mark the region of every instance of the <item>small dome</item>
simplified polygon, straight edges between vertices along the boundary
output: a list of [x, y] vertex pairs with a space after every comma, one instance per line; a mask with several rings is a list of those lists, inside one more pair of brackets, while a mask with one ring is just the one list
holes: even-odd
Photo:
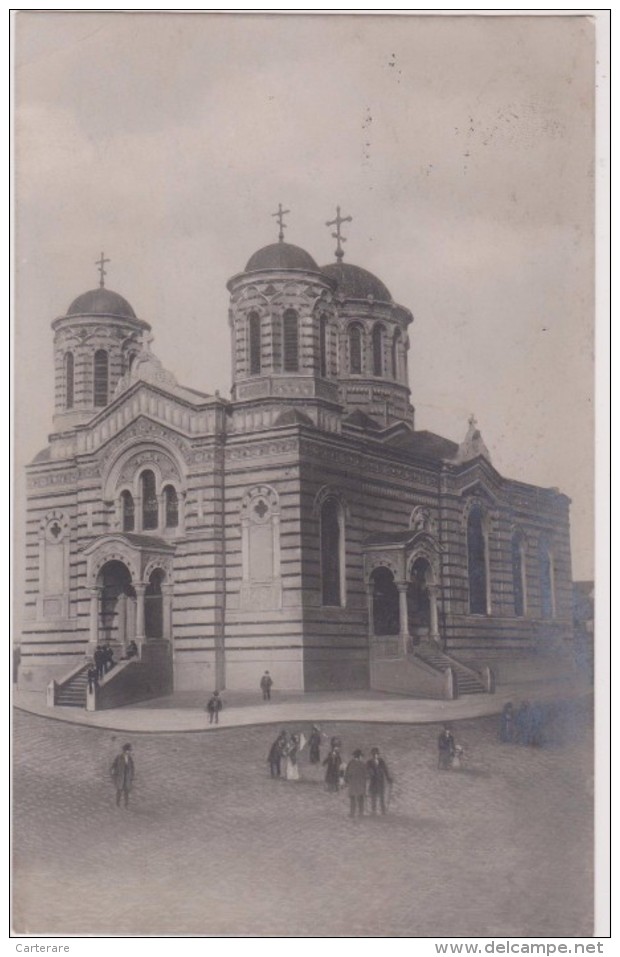
[[376, 300], [387, 302], [392, 302], [392, 297], [386, 286], [376, 277], [368, 271], [352, 264], [342, 262], [329, 264], [321, 269], [322, 273], [337, 283], [336, 293], [346, 298], [365, 299], [371, 296]]
[[319, 272], [319, 267], [308, 253], [300, 247], [283, 242], [278, 242], [262, 248], [252, 255], [245, 268], [245, 273], [257, 270], [278, 269], [298, 269]]
[[113, 316], [136, 319], [136, 315], [130, 304], [120, 295], [107, 288], [98, 288], [80, 295], [72, 302], [67, 311], [67, 316], [80, 315], [92, 315]]

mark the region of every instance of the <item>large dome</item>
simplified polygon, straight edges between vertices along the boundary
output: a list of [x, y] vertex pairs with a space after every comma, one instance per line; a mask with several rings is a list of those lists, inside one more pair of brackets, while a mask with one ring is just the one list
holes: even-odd
[[80, 295], [72, 302], [67, 311], [67, 316], [88, 315], [112, 316], [135, 319], [136, 315], [132, 307], [122, 296], [107, 288], [98, 288]]
[[392, 297], [388, 289], [378, 278], [368, 271], [360, 267], [347, 263], [333, 263], [321, 268], [321, 272], [329, 278], [337, 283], [336, 293], [346, 298], [365, 299], [370, 296], [377, 300], [385, 302], [392, 302]]
[[245, 273], [258, 270], [299, 269], [319, 272], [319, 267], [308, 253], [300, 247], [283, 242], [278, 242], [262, 248], [252, 255], [245, 268]]

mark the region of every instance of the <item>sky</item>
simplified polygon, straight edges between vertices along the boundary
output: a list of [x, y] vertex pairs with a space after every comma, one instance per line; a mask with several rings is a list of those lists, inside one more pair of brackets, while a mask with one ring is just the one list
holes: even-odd
[[334, 242], [326, 225], [339, 207], [354, 220], [345, 227], [345, 259], [377, 274], [397, 301], [414, 312], [408, 366], [417, 426], [460, 442], [473, 412], [500, 474], [537, 485], [558, 487], [571, 498], [574, 579], [593, 578], [594, 84], [594, 23], [585, 16], [382, 16], [19, 12], [15, 19], [15, 438], [17, 555], [19, 562], [24, 466], [46, 444], [53, 413], [53, 337], [50, 324], [76, 296], [98, 284], [95, 261], [103, 250], [110, 259], [106, 284], [123, 295], [153, 328], [153, 350], [183, 384], [228, 396], [231, 382], [227, 282], [260, 247], [277, 240], [277, 203], [290, 210], [286, 239], [306, 249], [321, 266], [334, 260]]

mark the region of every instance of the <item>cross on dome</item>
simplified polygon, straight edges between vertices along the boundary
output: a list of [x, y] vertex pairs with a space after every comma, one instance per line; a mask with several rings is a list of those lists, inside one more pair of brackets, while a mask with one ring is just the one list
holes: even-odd
[[271, 213], [272, 217], [277, 218], [279, 226], [279, 235], [278, 237], [280, 242], [284, 242], [284, 229], [287, 228], [287, 224], [284, 223], [283, 218], [284, 216], [289, 214], [291, 210], [284, 210], [281, 203], [279, 203], [278, 209], [275, 213]]
[[340, 206], [337, 206], [337, 212], [336, 217], [334, 220], [326, 222], [326, 226], [330, 227], [334, 225], [336, 226], [336, 232], [332, 233], [332, 237], [337, 239], [337, 247], [335, 253], [336, 258], [339, 262], [343, 259], [344, 253], [341, 243], [346, 242], [346, 238], [342, 236], [340, 227], [343, 223], [352, 222], [352, 216], [341, 217], [340, 212]]
[[98, 267], [100, 274], [100, 283], [99, 281], [100, 288], [104, 288], [104, 278], [107, 274], [104, 268], [105, 264], [111, 261], [109, 258], [105, 258], [103, 251], [99, 260], [94, 263]]

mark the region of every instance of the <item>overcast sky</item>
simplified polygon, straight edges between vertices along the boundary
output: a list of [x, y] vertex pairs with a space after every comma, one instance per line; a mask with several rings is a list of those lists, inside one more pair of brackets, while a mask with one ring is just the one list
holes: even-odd
[[460, 441], [474, 411], [495, 466], [503, 475], [545, 486], [559, 486], [572, 500], [574, 578], [592, 578], [594, 26], [586, 17], [284, 16], [193, 14], [89, 14], [43, 12], [16, 15], [17, 296], [16, 301], [16, 461], [18, 472], [47, 441], [53, 409], [52, 321], [79, 294], [97, 285], [95, 262], [102, 249], [111, 260], [107, 280], [154, 329], [153, 349], [184, 385], [229, 395], [230, 367], [226, 279], [242, 270], [252, 252], [278, 238], [272, 213], [280, 202], [291, 210], [286, 239], [305, 248], [321, 265], [333, 261], [334, 243], [325, 224], [339, 204], [354, 220], [347, 228], [346, 259], [374, 272], [414, 315], [408, 366], [417, 426]]

